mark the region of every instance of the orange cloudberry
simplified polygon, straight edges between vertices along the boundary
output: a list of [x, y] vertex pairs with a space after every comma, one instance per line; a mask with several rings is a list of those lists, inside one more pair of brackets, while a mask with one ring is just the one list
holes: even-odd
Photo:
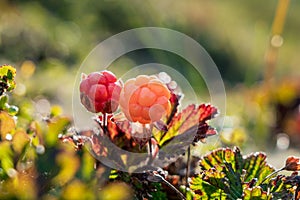
[[163, 83], [155, 76], [140, 75], [135, 78], [130, 79], [126, 81], [120, 95], [120, 106], [126, 117], [131, 121], [135, 122], [139, 122], [142, 124], [146, 124], [158, 121], [164, 116], [170, 112], [171, 105], [169, 100], [171, 95], [169, 90], [164, 83]]

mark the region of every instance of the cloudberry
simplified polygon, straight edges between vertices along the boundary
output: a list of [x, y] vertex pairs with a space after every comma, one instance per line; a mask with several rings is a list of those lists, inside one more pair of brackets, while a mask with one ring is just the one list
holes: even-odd
[[82, 78], [80, 85], [80, 94], [81, 102], [90, 112], [97, 113], [99, 112], [104, 113], [111, 113], [117, 110], [119, 98], [121, 90], [121, 85], [113, 73], [107, 70], [99, 72], [94, 72]]
[[142, 75], [126, 81], [120, 95], [120, 106], [126, 117], [131, 121], [135, 122], [139, 122], [143, 124], [147, 124], [153, 122], [158, 121], [165, 115], [170, 112], [171, 105], [169, 100], [171, 95], [169, 90], [164, 83], [163, 83], [155, 76], [151, 76]]

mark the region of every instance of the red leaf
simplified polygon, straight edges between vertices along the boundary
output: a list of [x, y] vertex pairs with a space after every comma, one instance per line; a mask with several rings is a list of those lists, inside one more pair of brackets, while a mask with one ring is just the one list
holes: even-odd
[[215, 117], [218, 113], [218, 112], [217, 108], [209, 104], [201, 104], [198, 109], [199, 109], [200, 115], [199, 121], [202, 122], [204, 122]]
[[286, 161], [286, 163], [284, 169], [290, 171], [296, 171], [300, 170], [300, 165], [299, 161], [300, 159], [296, 157], [292, 156], [289, 156]]
[[161, 136], [157, 136], [157, 133], [156, 135], [156, 139], [157, 139], [160, 146], [167, 141], [178, 135], [182, 134], [189, 130], [193, 127], [196, 126], [198, 127], [196, 136], [195, 141], [198, 141], [207, 137], [207, 133], [208, 131], [209, 135], [213, 135], [216, 133], [214, 129], [210, 128], [206, 123], [206, 121], [214, 117], [215, 117], [218, 112], [217, 108], [209, 104], [202, 104], [197, 107], [193, 104], [191, 104], [181, 112], [176, 115], [172, 120], [168, 126], [168, 131]]
[[180, 113], [176, 116], [173, 119], [171, 123], [170, 127], [174, 127], [175, 126], [179, 123], [181, 123], [178, 130], [179, 134], [183, 133], [184, 132], [194, 126], [198, 124], [202, 124], [208, 120], [214, 117], [218, 113], [217, 109], [209, 104], [202, 104], [197, 107], [193, 104], [191, 105], [190, 105]]
[[196, 143], [199, 141], [204, 142], [205, 142], [205, 139], [210, 136], [216, 135], [217, 133], [216, 129], [215, 129], [211, 127], [206, 123], [199, 123], [199, 124], [196, 136], [195, 137], [193, 142]]
[[174, 129], [172, 130], [179, 133], [176, 134], [180, 134], [187, 130], [193, 126], [199, 123], [199, 115], [198, 111], [199, 111], [193, 103], [192, 105], [190, 105], [177, 115], [173, 118], [170, 124], [170, 128], [168, 129]]

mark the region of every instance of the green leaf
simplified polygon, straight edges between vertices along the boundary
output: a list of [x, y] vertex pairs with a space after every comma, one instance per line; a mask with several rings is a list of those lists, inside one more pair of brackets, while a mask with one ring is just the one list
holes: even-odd
[[0, 110], [4, 110], [6, 108], [5, 104], [7, 103], [8, 99], [7, 95], [4, 95], [0, 97]]
[[15, 86], [14, 78], [16, 74], [16, 69], [13, 67], [9, 65], [4, 65], [0, 66], [0, 83], [2, 83], [1, 86], [0, 91], [1, 91], [0, 95], [2, 95], [2, 93], [6, 91], [10, 91], [14, 89], [16, 85]]
[[9, 170], [14, 168], [13, 159], [13, 152], [11, 148], [10, 143], [7, 141], [5, 141], [0, 143], [0, 168], [2, 168], [6, 174]]
[[16, 69], [13, 67], [9, 65], [4, 65], [0, 66], [0, 77], [2, 78], [4, 76], [8, 76], [6, 77], [10, 80], [14, 80], [13, 79], [16, 74]]
[[62, 114], [62, 108], [60, 106], [56, 105], [55, 105], [51, 107], [50, 116], [52, 117], [56, 117]]
[[216, 199], [225, 200], [227, 196], [227, 195], [223, 190], [219, 188], [214, 185], [210, 184], [207, 182], [203, 180], [201, 176], [196, 176], [198, 177], [193, 177], [191, 183], [191, 187], [190, 185], [191, 190], [195, 193], [195, 199], [201, 199], [205, 200], [212, 199]]
[[93, 156], [89, 153], [87, 149], [83, 149], [82, 162], [81, 160], [82, 164], [80, 166], [81, 169], [80, 170], [83, 179], [86, 180], [90, 180], [95, 174], [95, 169], [94, 164], [95, 166], [95, 160]]
[[7, 74], [8, 80], [13, 80], [14, 76], [11, 70], [8, 70]]
[[56, 164], [60, 167], [60, 171], [59, 172], [53, 179], [53, 183], [60, 185], [64, 185], [65, 184], [73, 178], [80, 166], [80, 161], [79, 159], [74, 152], [70, 151], [63, 151], [56, 156]]
[[167, 200], [168, 198], [165, 192], [164, 192], [162, 187], [160, 183], [152, 183], [152, 187], [154, 188], [154, 191], [151, 191], [150, 194], [152, 196], [151, 199], [156, 200]]
[[[294, 186], [297, 186], [298, 184], [299, 177], [294, 175], [290, 176], [279, 175], [272, 179], [271, 179], [268, 185], [270, 192], [273, 196], [274, 199], [292, 199], [294, 195]], [[296, 180], [295, 184], [293, 184], [293, 181], [295, 178]]]
[[9, 132], [10, 134], [14, 131], [15, 127], [15, 122], [13, 118], [6, 112], [2, 111], [0, 111], [0, 135], [2, 140], [5, 140], [6, 138], [6, 136]]
[[193, 178], [191, 184], [191, 189], [194, 190], [195, 194], [202, 194], [201, 198], [212, 198], [211, 196], [216, 194], [210, 192], [212, 191], [217, 191], [221, 190], [227, 198], [232, 199], [242, 198], [245, 192], [243, 190], [247, 189], [246, 195], [250, 195], [251, 198], [259, 194], [264, 195], [267, 189], [260, 192], [260, 190], [256, 189], [265, 177], [273, 172], [275, 170], [266, 163], [266, 155], [260, 152], [252, 154], [246, 157], [242, 156], [239, 149], [236, 146], [233, 150], [226, 148], [222, 148], [214, 150], [202, 158], [199, 163], [202, 170], [201, 174]]
[[217, 149], [211, 152], [205, 156], [200, 160], [200, 165], [202, 169], [207, 170], [217, 165], [225, 166], [225, 163], [230, 163], [234, 171], [238, 171], [240, 173], [242, 172], [243, 160], [242, 156], [239, 149], [237, 148], [235, 148], [232, 150], [228, 148], [219, 148], [221, 149]]
[[241, 175], [243, 170], [246, 170], [246, 175], [245, 173], [243, 181], [248, 182], [252, 180], [253, 178], [257, 178], [257, 182], [260, 183], [268, 174], [272, 173], [275, 169], [266, 163], [266, 154], [259, 152], [260, 153], [251, 154], [244, 159], [241, 154], [239, 149], [235, 147], [234, 150], [227, 148], [218, 149], [213, 151], [207, 155], [203, 157], [200, 161], [200, 165], [202, 169], [206, 170], [217, 165], [223, 166], [227, 164], [231, 165], [233, 171]]
[[66, 131], [68, 124], [69, 126], [71, 122], [70, 118], [66, 117], [55, 117], [51, 119], [51, 120], [48, 124], [48, 132], [46, 137], [46, 141], [49, 146], [51, 146], [55, 145], [58, 140], [58, 135]]
[[186, 195], [186, 199], [189, 200], [193, 200], [195, 196], [195, 194], [191, 189], [186, 187], [187, 186], [181, 185], [180, 188], [179, 188], [182, 193]]
[[257, 186], [256, 187], [250, 188], [246, 188], [244, 191], [243, 196], [243, 200], [267, 200], [272, 198], [272, 195], [267, 193], [266, 191], [263, 191], [261, 187]]
[[[128, 184], [121, 182], [115, 182], [105, 186], [104, 188], [100, 190], [99, 194], [99, 198], [100, 196], [102, 200], [123, 199], [133, 199], [133, 193], [132, 189]], [[68, 195], [67, 198], [69, 197]], [[78, 195], [80, 195], [79, 193]]]
[[245, 160], [244, 158], [244, 164], [243, 169], [247, 171], [247, 172], [244, 179], [245, 182], [248, 182], [255, 178], [257, 178], [257, 184], [261, 183], [262, 180], [268, 175], [272, 173], [275, 169], [266, 163], [266, 155], [263, 153], [260, 152], [249, 155]]
[[14, 135], [12, 141], [12, 145], [13, 149], [15, 152], [16, 153], [21, 154], [24, 149], [26, 146], [26, 145], [30, 143], [30, 138], [29, 136], [25, 131], [21, 130], [17, 130]]

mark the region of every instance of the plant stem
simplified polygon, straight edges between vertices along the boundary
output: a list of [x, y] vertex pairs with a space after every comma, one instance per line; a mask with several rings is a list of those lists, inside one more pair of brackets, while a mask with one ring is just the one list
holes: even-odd
[[151, 137], [148, 142], [149, 150], [150, 157], [152, 158], [152, 148]]
[[162, 175], [157, 174], [155, 174], [153, 175], [158, 177], [169, 187], [180, 196], [181, 199], [186, 200], [185, 196], [175, 187], [161, 176]]
[[190, 167], [190, 156], [191, 152], [189, 151], [191, 151], [190, 147], [191, 149], [190, 145], [187, 150], [187, 158], [186, 169], [186, 173], [185, 182], [186, 180], [185, 194], [187, 193], [187, 189], [189, 186], [188, 182]]
[[102, 128], [104, 132], [104, 133], [108, 133], [107, 122], [107, 117], [108, 119], [107, 113], [103, 113], [102, 118], [102, 122], [101, 126], [102, 124]]
[[[148, 164], [151, 164], [153, 160], [152, 146], [151, 137], [150, 137], [148, 141], [149, 155], [149, 159]], [[148, 131], [146, 127], [145, 126], [144, 124], [143, 126], [143, 130], [145, 134], [146, 132], [146, 137], [148, 137]]]
[[102, 121], [103, 127], [106, 127], [107, 125], [107, 115], [105, 112], [103, 115]]
[[278, 170], [273, 172], [264, 178], [260, 184], [263, 184], [264, 182], [275, 174], [276, 174], [281, 171], [285, 170], [285, 167], [282, 168]]

